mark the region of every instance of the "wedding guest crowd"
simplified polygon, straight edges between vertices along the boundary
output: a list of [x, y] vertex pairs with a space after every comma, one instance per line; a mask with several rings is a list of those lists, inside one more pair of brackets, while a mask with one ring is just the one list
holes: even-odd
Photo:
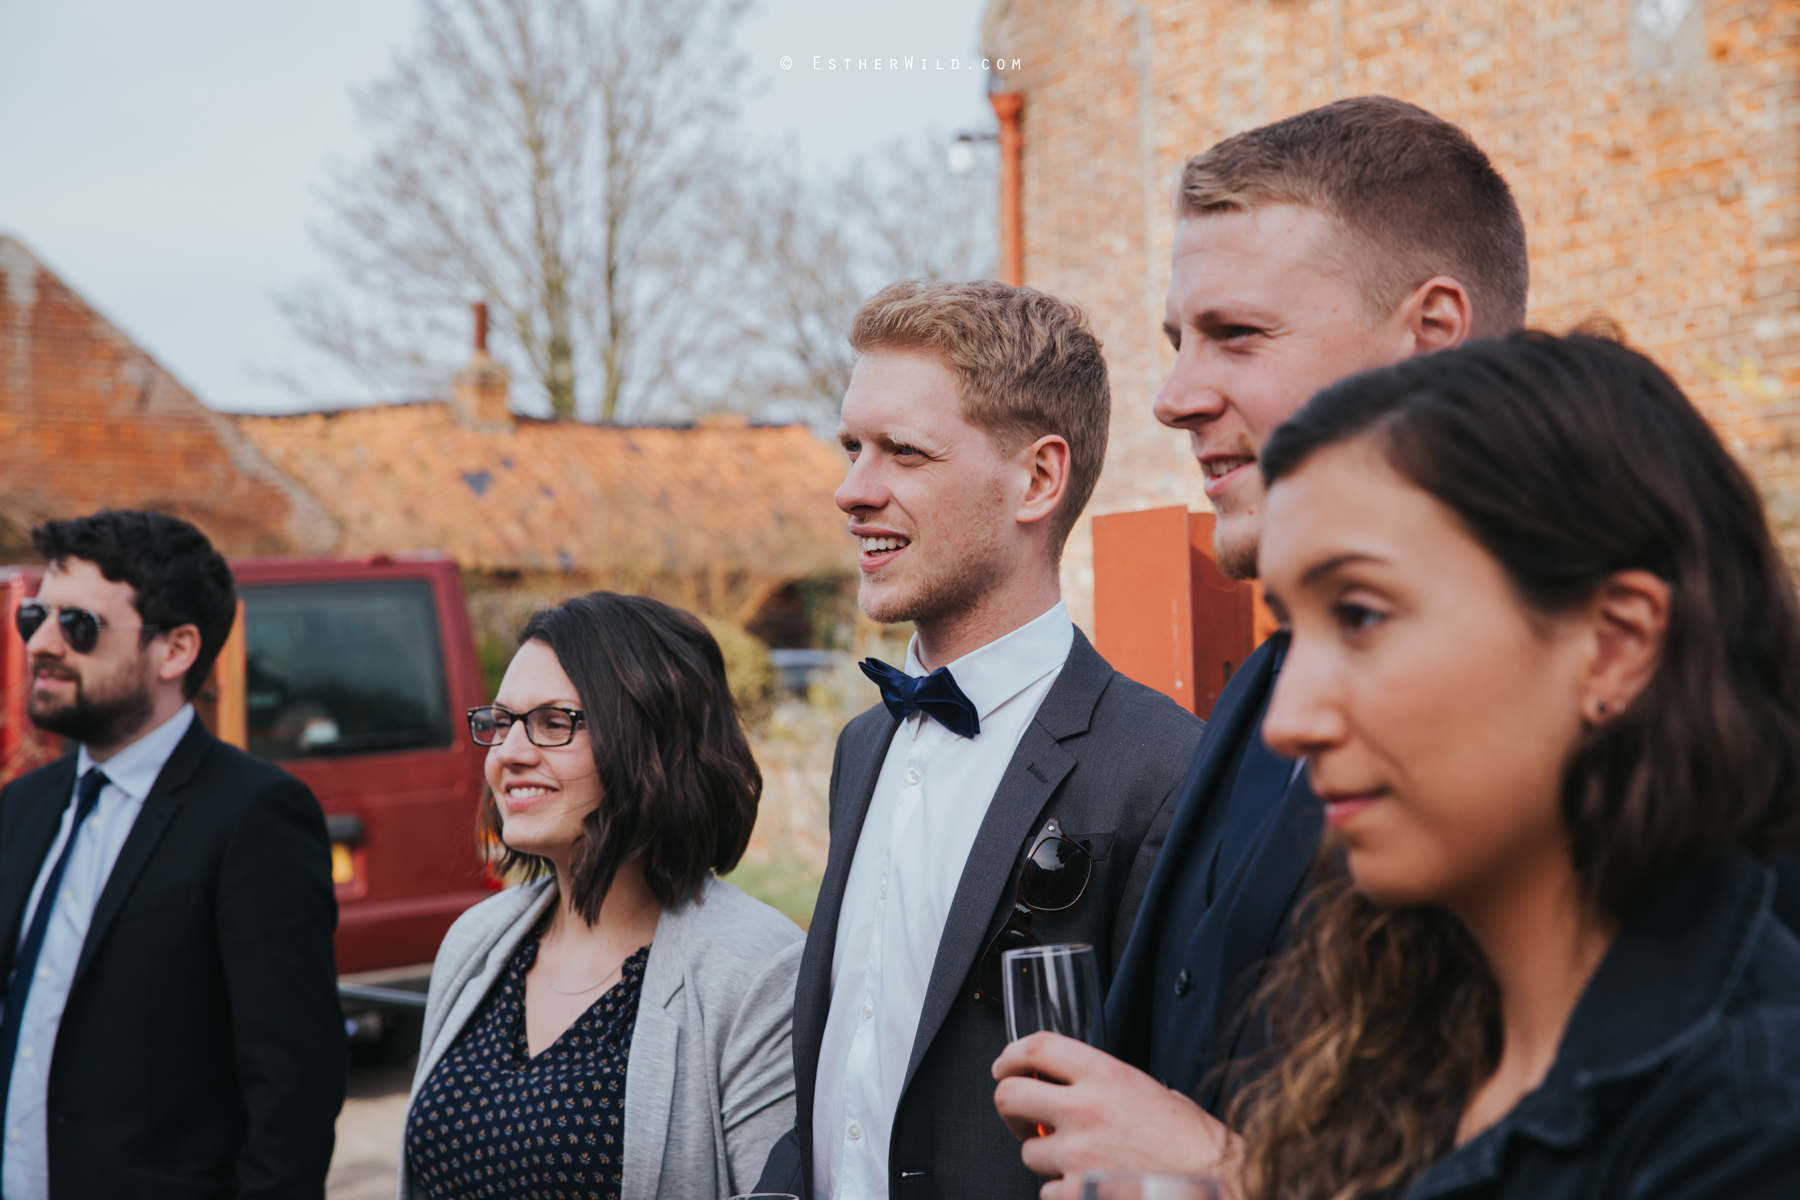
[[[1112, 401], [1103, 349], [1078, 308], [1027, 287], [898, 281], [867, 301], [846, 334], [858, 357], [838, 429], [848, 468], [836, 500], [859, 547], [860, 607], [872, 621], [913, 625], [904, 664], [863, 663], [880, 699], [842, 731], [830, 779], [830, 859], [807, 931], [721, 880], [745, 852], [762, 788], [715, 642], [696, 618], [650, 599], [594, 592], [532, 617], [492, 704], [469, 712], [470, 736], [487, 750], [485, 830], [517, 884], [463, 914], [438, 951], [400, 1154], [401, 1200], [515, 1197], [1081, 1200], [1089, 1170], [1211, 1179], [1232, 1200], [1476, 1197], [1791, 1197], [1800, 1194], [1800, 944], [1781, 917], [1800, 908], [1771, 865], [1800, 847], [1800, 604], [1753, 485], [1705, 420], [1658, 365], [1604, 333], [1523, 333], [1528, 277], [1524, 224], [1506, 182], [1467, 134], [1412, 104], [1364, 96], [1227, 138], [1185, 165], [1164, 324], [1175, 360], [1152, 411], [1189, 437], [1217, 518], [1217, 563], [1262, 588], [1280, 627], [1234, 674], [1206, 724], [1115, 671], [1072, 623], [1060, 592], [1060, 555], [1104, 464]], [[37, 530], [46, 579], [18, 618], [32, 660], [31, 718], [71, 739], [75, 752], [0, 791], [1, 1198], [321, 1196], [343, 1082], [343, 1028], [331, 991], [333, 906], [323, 819], [305, 787], [208, 736], [188, 705], [231, 625], [231, 574], [196, 529], [149, 513], [106, 513]], [[1009, 1038], [1000, 1000], [1003, 952], [1053, 942], [1091, 946], [1106, 998], [1093, 1029]]]

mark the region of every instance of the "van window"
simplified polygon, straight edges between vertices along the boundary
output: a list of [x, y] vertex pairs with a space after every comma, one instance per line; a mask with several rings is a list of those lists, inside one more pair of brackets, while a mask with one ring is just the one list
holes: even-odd
[[248, 746], [251, 753], [273, 760], [379, 752], [451, 744], [445, 673], [430, 583], [411, 581], [243, 588], [246, 622]]

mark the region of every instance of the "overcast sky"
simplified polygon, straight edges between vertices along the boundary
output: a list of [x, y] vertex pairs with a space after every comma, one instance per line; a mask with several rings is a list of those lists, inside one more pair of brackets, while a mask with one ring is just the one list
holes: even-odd
[[[14, 235], [207, 403], [223, 410], [270, 410], [294, 407], [293, 395], [257, 377], [257, 369], [292, 360], [296, 348], [270, 298], [275, 288], [330, 274], [308, 230], [325, 216], [316, 196], [334, 161], [355, 161], [367, 145], [353, 118], [349, 89], [381, 76], [417, 21], [417, 0], [309, 0], [302, 4], [259, 4], [233, 0], [58, 0], [54, 4], [0, 0], [0, 231]], [[808, 167], [831, 169], [895, 137], [988, 128], [993, 124], [976, 58], [981, 0], [762, 0], [741, 32], [751, 68], [745, 134], [799, 156]], [[827, 69], [831, 59], [911, 56], [961, 68], [886, 72]]]

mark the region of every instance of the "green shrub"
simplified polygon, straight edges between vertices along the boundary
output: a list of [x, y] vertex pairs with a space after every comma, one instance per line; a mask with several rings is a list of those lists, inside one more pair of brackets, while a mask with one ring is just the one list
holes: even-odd
[[743, 723], [748, 727], [759, 726], [768, 718], [775, 689], [776, 676], [765, 644], [740, 626], [703, 616], [703, 622], [719, 644], [724, 660], [729, 685]]

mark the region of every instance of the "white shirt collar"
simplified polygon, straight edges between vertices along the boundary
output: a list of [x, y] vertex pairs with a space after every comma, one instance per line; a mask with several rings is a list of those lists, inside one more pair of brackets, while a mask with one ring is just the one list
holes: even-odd
[[110, 784], [135, 801], [145, 800], [167, 761], [196, 718], [192, 704], [185, 704], [174, 716], [119, 751], [104, 763], [95, 763], [84, 743], [79, 748], [76, 767], [76, 779], [82, 778], [96, 764], [102, 768]]
[[[956, 683], [975, 706], [980, 719], [984, 721], [996, 709], [1066, 662], [1073, 644], [1073, 627], [1062, 599], [1037, 618], [947, 664]], [[909, 644], [906, 665], [907, 673], [918, 677], [928, 674], [918, 658], [918, 639], [916, 633]]]

